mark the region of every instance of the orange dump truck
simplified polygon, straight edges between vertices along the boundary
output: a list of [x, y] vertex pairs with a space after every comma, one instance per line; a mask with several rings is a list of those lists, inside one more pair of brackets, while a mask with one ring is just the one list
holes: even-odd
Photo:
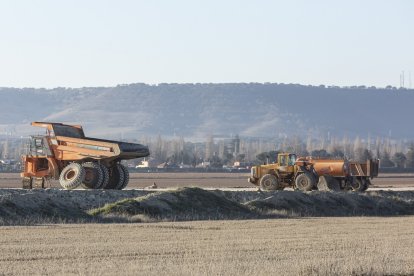
[[145, 157], [149, 156], [149, 150], [147, 146], [137, 144], [86, 137], [81, 126], [77, 125], [68, 125], [59, 123], [39, 122], [32, 122], [32, 126], [42, 127], [46, 129], [46, 135], [31, 136], [26, 155], [22, 156], [23, 169], [22, 176], [23, 188], [31, 188], [35, 187], [44, 188], [46, 179], [58, 179], [62, 187], [66, 189], [73, 189], [81, 186], [87, 189], [122, 189], [127, 186], [129, 179], [129, 173], [126, 167], [119, 162], [122, 160]]
[[297, 158], [296, 154], [288, 153], [278, 154], [278, 163], [261, 165], [252, 167], [250, 176], [247, 180], [251, 183], [258, 186], [263, 190], [282, 190], [287, 187], [291, 187], [303, 191], [318, 190], [346, 190], [363, 191], [367, 189], [370, 184], [370, 179], [378, 175], [378, 160], [369, 160], [363, 164], [336, 159], [322, 159], [309, 157], [303, 158]]

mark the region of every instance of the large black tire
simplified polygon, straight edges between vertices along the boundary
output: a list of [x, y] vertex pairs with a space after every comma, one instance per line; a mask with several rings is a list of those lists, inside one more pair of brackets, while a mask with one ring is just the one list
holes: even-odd
[[114, 166], [110, 167], [109, 179], [108, 184], [103, 188], [106, 189], [116, 189], [117, 187], [122, 185], [124, 181], [124, 173], [122, 168], [120, 164], [115, 164]]
[[97, 189], [102, 183], [104, 175], [100, 166], [97, 162], [86, 162], [82, 164], [82, 166], [85, 171], [85, 176], [81, 186], [86, 189]]
[[32, 189], [33, 187], [33, 181], [32, 177], [24, 177], [22, 180], [22, 188], [25, 189]]
[[61, 186], [66, 189], [74, 189], [80, 186], [82, 183], [84, 179], [85, 175], [85, 171], [81, 164], [75, 163], [71, 163], [68, 165], [61, 171], [59, 181]]
[[363, 191], [366, 191], [369, 187], [371, 184], [370, 179], [366, 178], [368, 179], [365, 179], [364, 184]]
[[355, 178], [352, 185], [352, 190], [356, 192], [362, 192], [366, 190], [367, 188], [366, 184], [364, 179]]
[[41, 177], [42, 178], [33, 178], [32, 181], [32, 187], [35, 188], [41, 189], [45, 188], [45, 178]]
[[122, 185], [117, 186], [116, 189], [121, 190], [123, 189], [128, 185], [129, 181], [129, 173], [128, 169], [124, 165], [120, 164], [120, 166], [123, 171], [124, 175], [124, 179]]
[[296, 188], [301, 191], [310, 191], [314, 188], [316, 183], [315, 179], [311, 173], [306, 172], [297, 176], [295, 182]]
[[260, 180], [260, 189], [263, 190], [271, 191], [278, 190], [283, 190], [284, 187], [280, 184], [278, 179], [275, 175], [269, 174], [265, 174]]
[[102, 182], [98, 184], [100, 185], [95, 189], [101, 189], [107, 186], [109, 181], [109, 170], [105, 165], [101, 164], [100, 163], [100, 168], [102, 172], [103, 178], [102, 177]]

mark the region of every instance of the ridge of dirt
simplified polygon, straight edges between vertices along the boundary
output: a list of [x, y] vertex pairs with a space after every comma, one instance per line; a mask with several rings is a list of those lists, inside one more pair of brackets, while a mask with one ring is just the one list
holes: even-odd
[[0, 225], [18, 225], [71, 222], [134, 222], [188, 220], [248, 219], [252, 218], [313, 217], [329, 216], [333, 217], [348, 216], [389, 216], [414, 215], [414, 191], [369, 191], [364, 193], [346, 192], [328, 192], [314, 191], [305, 193], [296, 191], [279, 191], [273, 192], [205, 190], [198, 188], [181, 188], [176, 190], [168, 191], [125, 190], [121, 191], [107, 190], [74, 190], [70, 191], [54, 189], [34, 190], [6, 189], [0, 189]]

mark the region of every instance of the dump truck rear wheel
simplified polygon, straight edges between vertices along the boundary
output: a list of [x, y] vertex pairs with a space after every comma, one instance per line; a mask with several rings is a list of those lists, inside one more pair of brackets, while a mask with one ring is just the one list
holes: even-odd
[[301, 191], [311, 191], [315, 185], [315, 181], [316, 182], [313, 176], [309, 173], [303, 173], [299, 175], [298, 175], [295, 181], [296, 187]]
[[72, 163], [68, 165], [62, 170], [59, 180], [61, 186], [66, 189], [74, 189], [81, 185], [83, 180], [84, 180], [85, 175], [85, 171], [81, 164], [76, 163]]
[[105, 165], [101, 164], [100, 163], [100, 168], [102, 172], [102, 180], [96, 188], [97, 189], [101, 189], [107, 186], [107, 185], [109, 181], [109, 170]]
[[123, 180], [122, 185], [116, 187], [116, 189], [121, 190], [125, 188], [128, 185], [129, 181], [129, 172], [128, 170], [124, 165], [120, 164], [119, 166], [120, 166], [124, 174], [124, 182]]
[[276, 176], [271, 174], [265, 174], [260, 180], [260, 186], [261, 190], [279, 190], [283, 189], [283, 186], [281, 187], [279, 182]]
[[121, 186], [124, 181], [124, 173], [122, 169], [120, 164], [116, 164], [110, 168], [110, 175], [108, 183], [104, 188], [105, 189], [116, 189], [116, 187]]
[[101, 168], [99, 164], [95, 162], [86, 162], [82, 164], [82, 166], [85, 171], [85, 176], [81, 186], [86, 189], [96, 189], [102, 184], [103, 178], [103, 173]]

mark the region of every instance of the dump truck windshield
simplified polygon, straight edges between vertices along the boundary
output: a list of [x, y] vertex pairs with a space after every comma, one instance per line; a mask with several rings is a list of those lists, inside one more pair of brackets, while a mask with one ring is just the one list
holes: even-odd
[[56, 136], [62, 136], [74, 138], [81, 138], [79, 139], [85, 138], [82, 130], [78, 128], [70, 126], [64, 125], [53, 125], [53, 129], [55, 137]]

